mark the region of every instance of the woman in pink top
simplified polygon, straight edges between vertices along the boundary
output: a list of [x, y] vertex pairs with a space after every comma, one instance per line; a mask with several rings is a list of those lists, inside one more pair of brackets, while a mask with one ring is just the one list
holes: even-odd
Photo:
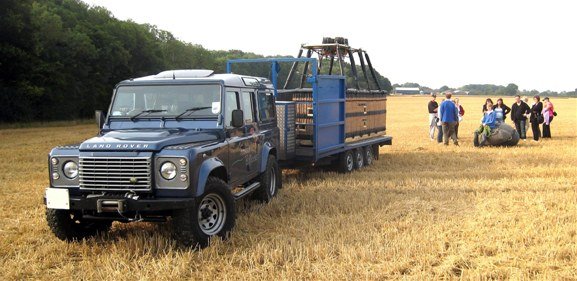
[[552, 103], [550, 101], [548, 97], [547, 97], [542, 101], [544, 101], [544, 105], [543, 107], [542, 114], [544, 118], [543, 127], [543, 138], [551, 138], [550, 125], [553, 119], [554, 115], [554, 107]]

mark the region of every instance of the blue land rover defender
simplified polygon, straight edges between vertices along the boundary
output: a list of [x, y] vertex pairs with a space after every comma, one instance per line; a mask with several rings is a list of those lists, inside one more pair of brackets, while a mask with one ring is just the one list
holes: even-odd
[[278, 192], [282, 179], [277, 160], [277, 149], [279, 138], [272, 85], [267, 79], [231, 74], [215, 74], [209, 70], [177, 70], [163, 72], [156, 75], [122, 81], [116, 86], [107, 116], [97, 113], [100, 131], [97, 136], [77, 145], [55, 147], [49, 155], [50, 187], [46, 189], [47, 221], [54, 234], [62, 240], [76, 240], [109, 230], [113, 221], [164, 221], [171, 216], [174, 236], [181, 244], [206, 246], [212, 236], [225, 237], [235, 224], [235, 200], [248, 196], [264, 202], [270, 201]]
[[[319, 59], [300, 58], [283, 58], [232, 60], [227, 63], [227, 74], [215, 74], [209, 70], [170, 70], [155, 75], [123, 81], [116, 86], [110, 107], [105, 117], [100, 111], [96, 114], [100, 130], [97, 136], [79, 144], [54, 148], [49, 155], [50, 187], [46, 189], [47, 222], [56, 236], [64, 240], [76, 240], [110, 229], [112, 221], [164, 221], [171, 217], [174, 237], [183, 245], [207, 246], [211, 237], [227, 237], [235, 221], [235, 200], [248, 196], [268, 203], [282, 186], [280, 167], [306, 167], [329, 164], [344, 174], [368, 166], [378, 159], [380, 146], [392, 144], [392, 137], [386, 135], [386, 91], [380, 89], [377, 79], [370, 83], [365, 72], [366, 90], [360, 87], [362, 79], [356, 79], [356, 88], [347, 88], [345, 75], [332, 75], [330, 66], [327, 74], [319, 74]], [[232, 64], [270, 64], [270, 79], [232, 73]], [[278, 87], [278, 74], [281, 63], [292, 63], [291, 73], [295, 73], [299, 63], [304, 63], [306, 69], [296, 83], [289, 83], [293, 75], [289, 74], [282, 88]], [[347, 50], [352, 61], [353, 51], [358, 54], [364, 71], [363, 57], [369, 58], [362, 50], [336, 43], [307, 47], [320, 52], [332, 52], [338, 49]]]

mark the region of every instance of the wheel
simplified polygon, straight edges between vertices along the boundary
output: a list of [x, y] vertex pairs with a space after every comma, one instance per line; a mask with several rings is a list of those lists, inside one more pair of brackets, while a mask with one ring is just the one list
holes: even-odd
[[354, 160], [352, 151], [347, 151], [343, 152], [339, 155], [338, 170], [341, 173], [347, 173], [351, 172], [354, 168]]
[[379, 146], [378, 144], [374, 144], [373, 146], [372, 144], [373, 154], [373, 159], [375, 160], [379, 160]]
[[254, 193], [253, 198], [262, 202], [269, 203], [278, 193], [279, 189], [282, 185], [282, 175], [278, 165], [277, 158], [273, 155], [269, 155], [267, 162], [267, 166], [265, 171], [259, 176], [259, 181], [261, 185]]
[[109, 232], [113, 221], [88, 220], [84, 220], [81, 218], [81, 214], [66, 210], [46, 209], [46, 217], [48, 225], [55, 236], [62, 240], [69, 241], [74, 241], [81, 240], [85, 238], [89, 238], [98, 234], [98, 233]]
[[354, 165], [356, 169], [360, 169], [364, 167], [364, 155], [362, 147], [354, 150]]
[[193, 207], [174, 211], [172, 218], [172, 230], [174, 238], [183, 246], [190, 247], [190, 246], [203, 248], [209, 245], [211, 237], [219, 237], [225, 240], [234, 226], [235, 220], [235, 212], [234, 199], [226, 183], [220, 179], [215, 177], [210, 177], [207, 181], [204, 194], [197, 198]]
[[363, 149], [364, 153], [364, 161], [366, 166], [370, 166], [373, 163], [374, 159], [374, 153], [373, 148], [372, 146], [368, 146]]

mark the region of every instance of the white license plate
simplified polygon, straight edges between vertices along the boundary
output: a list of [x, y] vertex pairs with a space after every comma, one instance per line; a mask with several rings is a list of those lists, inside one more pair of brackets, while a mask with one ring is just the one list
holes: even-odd
[[46, 202], [47, 208], [52, 209], [66, 209], [66, 210], [70, 209], [69, 197], [69, 193], [68, 189], [50, 188], [46, 188]]

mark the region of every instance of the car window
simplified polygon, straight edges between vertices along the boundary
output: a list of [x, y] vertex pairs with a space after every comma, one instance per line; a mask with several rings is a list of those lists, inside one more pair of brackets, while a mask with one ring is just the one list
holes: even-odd
[[250, 123], [254, 122], [256, 118], [255, 117], [253, 105], [254, 104], [253, 99], [253, 92], [242, 92], [242, 99], [243, 104], [242, 104], [245, 123]]
[[231, 91], [227, 91], [225, 94], [225, 125], [227, 126], [231, 126], [232, 118], [232, 114], [233, 110], [238, 109], [240, 109], [238, 96], [238, 92]]
[[259, 117], [261, 121], [268, 121], [274, 118], [275, 112], [275, 107], [273, 94], [270, 92], [260, 92], [259, 91], [258, 96]]
[[147, 114], [148, 117], [173, 117], [183, 113], [188, 109], [193, 108], [199, 108], [191, 112], [187, 117], [193, 117], [205, 116], [216, 117], [220, 112], [220, 97], [221, 85], [140, 85], [138, 86], [120, 86], [117, 90], [111, 109], [111, 117], [132, 117], [146, 110], [155, 111]]

